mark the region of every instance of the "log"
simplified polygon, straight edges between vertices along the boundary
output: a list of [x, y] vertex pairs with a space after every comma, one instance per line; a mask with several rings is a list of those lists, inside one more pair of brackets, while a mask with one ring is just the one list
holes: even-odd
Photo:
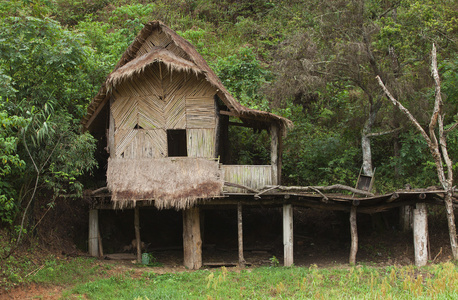
[[137, 255], [137, 263], [141, 263], [141, 258], [142, 254], [141, 249], [141, 238], [140, 233], [139, 214], [139, 207], [136, 206], [134, 210], [134, 219], [135, 235], [136, 239]]
[[427, 211], [425, 203], [417, 203], [413, 213], [414, 229], [414, 238], [415, 260], [415, 265], [420, 267], [426, 265], [428, 258], [428, 232]]
[[199, 208], [194, 207], [189, 209], [183, 210], [183, 233], [184, 265], [189, 269], [200, 269], [202, 266], [202, 244], [200, 232]]
[[284, 254], [284, 266], [290, 266], [294, 263], [293, 254], [293, 206], [290, 204], [283, 204], [283, 232]]
[[[333, 184], [335, 185], [327, 186], [276, 186], [276, 188], [280, 191], [295, 191], [299, 192], [303, 191], [303, 192], [319, 190], [323, 191], [336, 190], [344, 190], [349, 191], [353, 193], [362, 195], [367, 196], [374, 196], [374, 194], [366, 191], [339, 184]], [[274, 186], [268, 185], [263, 188], [270, 188]]]
[[98, 257], [99, 256], [99, 252], [98, 245], [99, 245], [98, 238], [99, 227], [98, 218], [98, 210], [96, 209], [91, 209], [89, 212], [89, 230], [88, 243], [89, 255], [94, 257]]
[[356, 262], [356, 256], [358, 249], [358, 240], [357, 225], [356, 210], [356, 206], [352, 206], [350, 212], [350, 216], [351, 236], [351, 246], [349, 262], [351, 264], [355, 264]]
[[246, 263], [244, 258], [243, 249], [243, 228], [242, 209], [242, 204], [239, 202], [237, 205], [238, 234], [238, 259], [239, 267], [244, 268]]

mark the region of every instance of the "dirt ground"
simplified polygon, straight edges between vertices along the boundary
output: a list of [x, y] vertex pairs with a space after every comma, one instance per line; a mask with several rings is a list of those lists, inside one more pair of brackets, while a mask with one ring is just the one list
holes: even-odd
[[[294, 211], [294, 265], [307, 267], [314, 264], [321, 268], [330, 267], [347, 267], [350, 247], [350, 238], [348, 217], [345, 213], [328, 212], [300, 209]], [[367, 215], [358, 215], [359, 250], [357, 256], [357, 263], [374, 266], [407, 265], [414, 263], [414, 253], [412, 232], [402, 232], [398, 230], [398, 217], [395, 211], [375, 216]], [[121, 261], [101, 259], [95, 263], [112, 265], [107, 276], [131, 270], [131, 276], [138, 277], [148, 270], [160, 274], [175, 272], [192, 272], [183, 267], [180, 224], [181, 216], [173, 212], [165, 215], [165, 219], [158, 218], [156, 213], [142, 213], [143, 220], [142, 228], [163, 228], [151, 235], [144, 234], [147, 249], [162, 266], [149, 268], [139, 268], [135, 266], [134, 261], [126, 260]], [[279, 209], [255, 210], [244, 211], [244, 256], [250, 268], [271, 265], [275, 257], [282, 265], [283, 255], [281, 214]], [[232, 265], [238, 263], [236, 223], [233, 210], [216, 212], [212, 211], [204, 213], [203, 232], [203, 269], [208, 268], [207, 263]], [[429, 215], [430, 263], [436, 263], [451, 260], [447, 226], [441, 209], [432, 209]], [[130, 214], [116, 214], [111, 211], [101, 215], [101, 228], [105, 253], [119, 252], [132, 237], [121, 229], [119, 225], [132, 218]], [[44, 299], [58, 299], [68, 287], [27, 284], [15, 288], [7, 293], [0, 294], [0, 299], [34, 299], [38, 296]], [[56, 228], [54, 232], [54, 241], [47, 251], [63, 258], [88, 254], [77, 246], [82, 242], [77, 238], [78, 232], [66, 233], [68, 238], [63, 238], [61, 229]], [[53, 236], [43, 236], [44, 241], [52, 242]], [[239, 271], [239, 267], [229, 267], [228, 270]], [[152, 243], [153, 239], [160, 240], [160, 243]]]

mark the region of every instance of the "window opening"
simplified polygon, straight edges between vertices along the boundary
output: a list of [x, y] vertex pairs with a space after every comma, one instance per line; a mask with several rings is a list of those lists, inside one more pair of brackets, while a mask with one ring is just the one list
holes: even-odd
[[186, 130], [182, 129], [178, 129], [174, 130], [167, 130], [167, 136], [168, 156], [171, 157], [186, 157], [187, 155], [187, 147]]

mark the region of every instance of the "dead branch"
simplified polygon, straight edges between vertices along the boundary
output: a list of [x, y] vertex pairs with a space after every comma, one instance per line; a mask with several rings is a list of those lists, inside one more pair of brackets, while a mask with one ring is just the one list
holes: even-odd
[[247, 190], [247, 191], [258, 194], [259, 192], [258, 190], [250, 188], [250, 187], [243, 185], [229, 182], [225, 181], [224, 184], [225, 186], [238, 188]]
[[[374, 196], [374, 194], [366, 191], [354, 188], [349, 186], [338, 184], [333, 184], [335, 185], [327, 186], [276, 186], [277, 189], [281, 191], [304, 191], [302, 192], [310, 191], [314, 191], [318, 190], [322, 191], [337, 190], [344, 190], [349, 191], [353, 193], [362, 195], [367, 196]], [[273, 186], [266, 186], [263, 188], [270, 188]]]
[[379, 132], [366, 134], [366, 137], [373, 137], [385, 135], [397, 132], [401, 130], [401, 128], [397, 128], [395, 129], [382, 132]]

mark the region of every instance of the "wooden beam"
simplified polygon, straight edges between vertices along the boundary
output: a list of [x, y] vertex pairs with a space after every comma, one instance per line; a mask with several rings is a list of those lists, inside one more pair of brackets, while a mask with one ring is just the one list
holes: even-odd
[[202, 264], [202, 244], [200, 232], [199, 208], [190, 208], [183, 211], [183, 235], [184, 257], [184, 266], [190, 269], [197, 269], [201, 268]]
[[283, 204], [283, 232], [284, 254], [284, 266], [290, 266], [294, 263], [293, 252], [293, 206], [290, 204]]
[[350, 212], [350, 216], [351, 236], [351, 246], [349, 262], [351, 264], [355, 264], [356, 262], [356, 256], [358, 249], [358, 238], [357, 227], [356, 206], [352, 206]]
[[242, 206], [241, 202], [238, 202], [237, 206], [238, 236], [238, 261], [239, 267], [244, 268], [246, 263], [243, 252], [243, 227], [242, 210]]
[[136, 239], [137, 257], [137, 263], [141, 263], [141, 258], [142, 254], [141, 243], [140, 229], [139, 214], [139, 208], [137, 205], [134, 209], [134, 219], [135, 235]]
[[89, 228], [88, 245], [89, 255], [94, 257], [98, 257], [99, 255], [99, 244], [98, 235], [99, 229], [98, 214], [98, 210], [96, 209], [91, 209], [89, 212]]
[[107, 102], [110, 97], [106, 96], [105, 97], [101, 103], [100, 103], [95, 111], [91, 116], [90, 118], [86, 123], [84, 127], [88, 130], [92, 123], [103, 108], [104, 106]]
[[417, 203], [413, 213], [414, 229], [414, 238], [415, 260], [415, 265], [420, 267], [426, 265], [428, 258], [428, 232], [427, 211], [425, 203]]
[[222, 115], [232, 116], [236, 117], [240, 117], [240, 115], [239, 114], [228, 111], [221, 110], [218, 112]]

